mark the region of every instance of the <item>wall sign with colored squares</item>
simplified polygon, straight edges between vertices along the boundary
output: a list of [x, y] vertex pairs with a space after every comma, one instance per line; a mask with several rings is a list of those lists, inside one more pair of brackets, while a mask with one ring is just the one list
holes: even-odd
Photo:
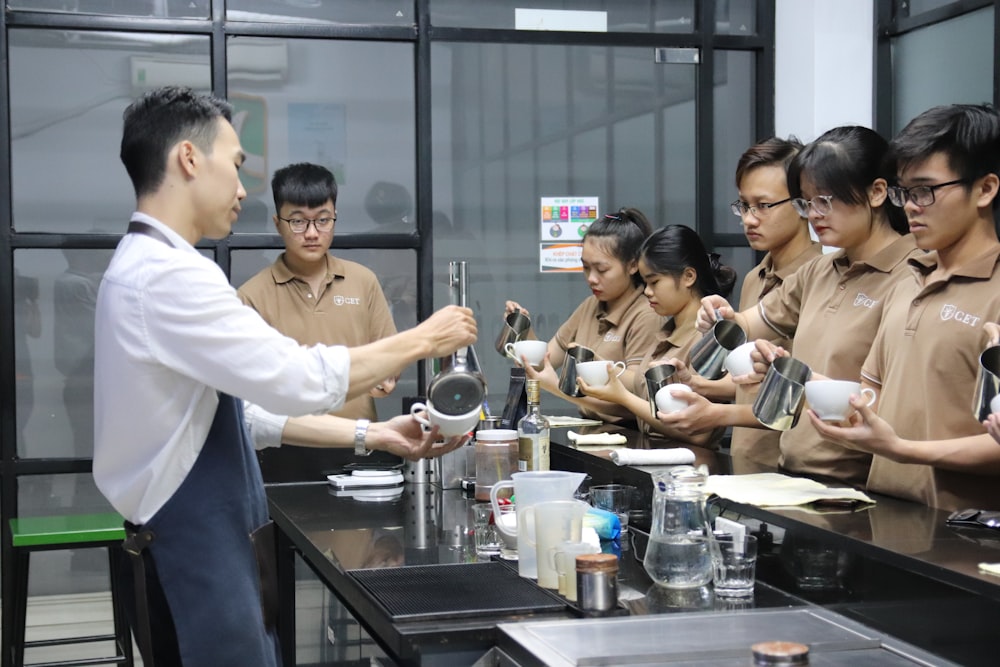
[[570, 272], [583, 270], [579, 260], [583, 237], [592, 222], [597, 219], [599, 206], [599, 197], [542, 197], [540, 209], [540, 272]]

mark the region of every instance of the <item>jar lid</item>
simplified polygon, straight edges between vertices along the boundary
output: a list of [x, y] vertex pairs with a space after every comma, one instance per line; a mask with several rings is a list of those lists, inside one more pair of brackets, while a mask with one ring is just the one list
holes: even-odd
[[576, 558], [576, 568], [577, 572], [590, 573], [616, 573], [618, 569], [618, 557], [613, 554], [590, 554], [578, 555]]
[[808, 664], [809, 647], [804, 644], [785, 641], [767, 641], [754, 644], [751, 648], [755, 665], [803, 665]]
[[475, 435], [476, 439], [482, 441], [502, 441], [517, 440], [517, 431], [510, 429], [488, 429], [486, 430], [478, 430]]

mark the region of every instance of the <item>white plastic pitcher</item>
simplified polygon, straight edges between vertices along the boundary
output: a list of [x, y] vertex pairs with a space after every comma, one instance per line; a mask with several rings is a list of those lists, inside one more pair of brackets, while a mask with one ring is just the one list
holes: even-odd
[[[556, 471], [528, 471], [511, 474], [512, 480], [502, 480], [493, 485], [490, 495], [495, 517], [500, 515], [498, 492], [505, 488], [513, 488], [517, 517], [517, 525], [518, 567], [520, 576], [528, 578], [538, 578], [533, 517], [527, 518], [524, 510], [541, 502], [552, 500], [572, 500], [574, 493], [587, 475], [583, 473]], [[509, 536], [514, 536], [514, 532], [497, 523], [497, 529]]]
[[537, 583], [541, 588], [557, 589], [559, 584], [557, 564], [555, 558], [559, 545], [565, 542], [580, 542], [582, 538], [582, 529], [583, 519], [590, 507], [587, 503], [577, 500], [556, 500], [541, 502], [526, 508], [525, 512], [529, 523], [533, 523], [535, 528], [533, 541], [531, 534], [524, 535], [529, 543], [534, 542], [537, 562]]

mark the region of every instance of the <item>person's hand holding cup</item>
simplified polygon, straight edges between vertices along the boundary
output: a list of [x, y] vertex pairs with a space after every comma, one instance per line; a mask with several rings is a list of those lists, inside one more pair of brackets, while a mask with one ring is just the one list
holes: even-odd
[[691, 392], [691, 388], [688, 385], [679, 383], [673, 383], [660, 388], [656, 393], [654, 400], [657, 407], [658, 411], [667, 414], [680, 411], [688, 407], [688, 403], [682, 398], [674, 397], [671, 392]]
[[448, 415], [436, 410], [431, 403], [414, 402], [411, 407], [410, 412], [414, 419], [427, 428], [438, 427], [440, 436], [449, 437], [464, 435], [470, 432], [479, 423], [480, 411], [479, 407], [465, 414], [459, 415]]
[[505, 344], [506, 355], [520, 365], [522, 364], [524, 359], [535, 369], [541, 369], [543, 365], [548, 346], [547, 341], [531, 340], [522, 340]]
[[867, 397], [867, 406], [873, 405], [877, 397], [874, 390], [867, 387], [862, 389], [860, 383], [850, 381], [825, 379], [806, 381], [805, 386], [805, 394], [810, 407], [817, 417], [823, 421], [839, 422], [845, 420], [853, 410], [849, 402], [850, 396], [855, 394]]
[[609, 363], [618, 371], [614, 374], [620, 377], [627, 367], [623, 361], [610, 362], [605, 360], [597, 360], [595, 361], [589, 361], [576, 364], [576, 369], [577, 377], [583, 379], [586, 384], [592, 387], [600, 387], [608, 384], [610, 377], [608, 370]]

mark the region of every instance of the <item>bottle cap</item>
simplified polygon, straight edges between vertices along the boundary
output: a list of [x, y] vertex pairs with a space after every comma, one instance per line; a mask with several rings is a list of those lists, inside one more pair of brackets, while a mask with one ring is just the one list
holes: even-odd
[[586, 554], [577, 556], [576, 561], [576, 568], [577, 572], [586, 573], [616, 573], [618, 569], [618, 557], [613, 554]]
[[539, 391], [539, 381], [535, 379], [528, 379], [526, 382], [526, 398], [529, 403], [537, 404], [539, 401], [540, 392]]
[[803, 665], [808, 664], [809, 647], [804, 644], [785, 641], [767, 641], [754, 644], [751, 648], [755, 665]]
[[492, 442], [499, 442], [516, 441], [518, 437], [517, 431], [512, 429], [490, 429], [488, 430], [481, 430], [477, 431], [476, 436], [477, 441]]

